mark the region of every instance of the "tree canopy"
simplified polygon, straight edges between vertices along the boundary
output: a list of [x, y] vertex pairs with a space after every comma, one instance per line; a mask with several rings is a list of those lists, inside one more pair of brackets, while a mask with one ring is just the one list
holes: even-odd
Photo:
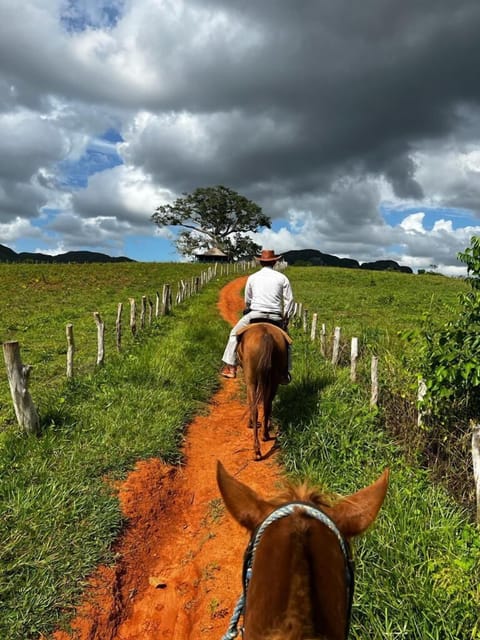
[[197, 253], [213, 248], [219, 248], [232, 259], [239, 259], [251, 257], [260, 251], [261, 247], [244, 234], [256, 231], [261, 227], [271, 228], [270, 218], [263, 213], [260, 206], [225, 186], [219, 185], [214, 187], [198, 188], [190, 194], [184, 194], [173, 203], [159, 206], [152, 216], [152, 221], [160, 227], [171, 226], [181, 227], [185, 230], [180, 232], [175, 243], [178, 251], [183, 255], [191, 257]]

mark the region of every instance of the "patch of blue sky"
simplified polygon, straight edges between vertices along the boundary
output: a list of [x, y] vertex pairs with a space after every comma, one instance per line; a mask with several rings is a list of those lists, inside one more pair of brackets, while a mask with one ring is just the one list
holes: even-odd
[[91, 140], [82, 156], [77, 159], [67, 159], [57, 164], [58, 173], [57, 178], [57, 182], [60, 187], [79, 188], [86, 188], [89, 176], [114, 167], [124, 163], [116, 148], [116, 143], [122, 141], [120, 134], [115, 129], [110, 129], [99, 137]]
[[271, 227], [272, 231], [278, 232], [281, 229], [286, 227], [289, 231], [290, 230], [290, 226], [289, 226], [288, 222], [283, 219], [274, 219], [276, 220], [272, 220], [272, 224]]
[[134, 260], [142, 262], [177, 262], [182, 260], [182, 257], [176, 252], [174, 244], [171, 240], [153, 235], [153, 228], [152, 231], [152, 236], [129, 236], [125, 238], [124, 254]]
[[65, 30], [69, 32], [80, 32], [90, 28], [114, 28], [122, 16], [125, 4], [124, 0], [64, 0], [60, 15], [60, 21]]
[[383, 203], [380, 207], [380, 212], [388, 224], [393, 227], [399, 225], [404, 219], [413, 214], [424, 213], [423, 225], [426, 230], [431, 230], [437, 220], [444, 220], [451, 221], [453, 229], [463, 228], [467, 226], [477, 226], [478, 222], [471, 213], [471, 212], [465, 209], [442, 207], [430, 207], [425, 205], [411, 206], [393, 206]]
[[100, 136], [99, 137], [100, 140], [104, 140], [111, 143], [115, 144], [119, 142], [123, 142], [123, 139], [119, 131], [113, 128], [111, 128], [106, 131]]

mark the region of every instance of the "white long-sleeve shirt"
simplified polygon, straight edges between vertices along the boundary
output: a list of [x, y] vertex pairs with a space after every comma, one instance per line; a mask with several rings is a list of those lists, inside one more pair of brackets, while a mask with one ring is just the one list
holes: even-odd
[[245, 304], [253, 311], [276, 315], [283, 317], [290, 318], [293, 312], [294, 308], [293, 294], [289, 280], [284, 274], [269, 267], [264, 267], [257, 272], [248, 277], [245, 289]]

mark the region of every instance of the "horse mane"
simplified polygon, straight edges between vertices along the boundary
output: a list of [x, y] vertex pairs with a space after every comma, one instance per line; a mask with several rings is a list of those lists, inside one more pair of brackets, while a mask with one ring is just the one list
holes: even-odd
[[304, 502], [313, 504], [319, 507], [332, 507], [340, 498], [340, 496], [331, 492], [327, 492], [311, 486], [306, 483], [299, 484], [287, 483], [284, 487], [281, 493], [270, 499], [271, 503], [276, 506], [291, 502]]

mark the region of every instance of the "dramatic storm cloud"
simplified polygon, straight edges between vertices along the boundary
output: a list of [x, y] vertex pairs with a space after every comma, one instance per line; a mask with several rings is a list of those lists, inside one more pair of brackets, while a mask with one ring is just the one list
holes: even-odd
[[12, 0], [0, 1], [0, 242], [18, 250], [62, 251], [83, 248], [145, 260], [171, 259], [169, 231], [159, 234], [149, 218], [157, 206], [199, 186], [224, 184], [255, 200], [273, 220], [273, 229], [254, 234], [257, 241], [281, 251], [307, 247], [362, 261], [389, 258], [419, 269], [435, 264], [444, 272], [457, 273], [457, 256], [480, 231], [480, 89], [476, 73], [480, 50], [480, 5], [477, 0], [433, 0], [417, 1], [367, 0], [361, 3], [276, 0], [249, 1], [181, 0], [25, 0], [20, 7]]

